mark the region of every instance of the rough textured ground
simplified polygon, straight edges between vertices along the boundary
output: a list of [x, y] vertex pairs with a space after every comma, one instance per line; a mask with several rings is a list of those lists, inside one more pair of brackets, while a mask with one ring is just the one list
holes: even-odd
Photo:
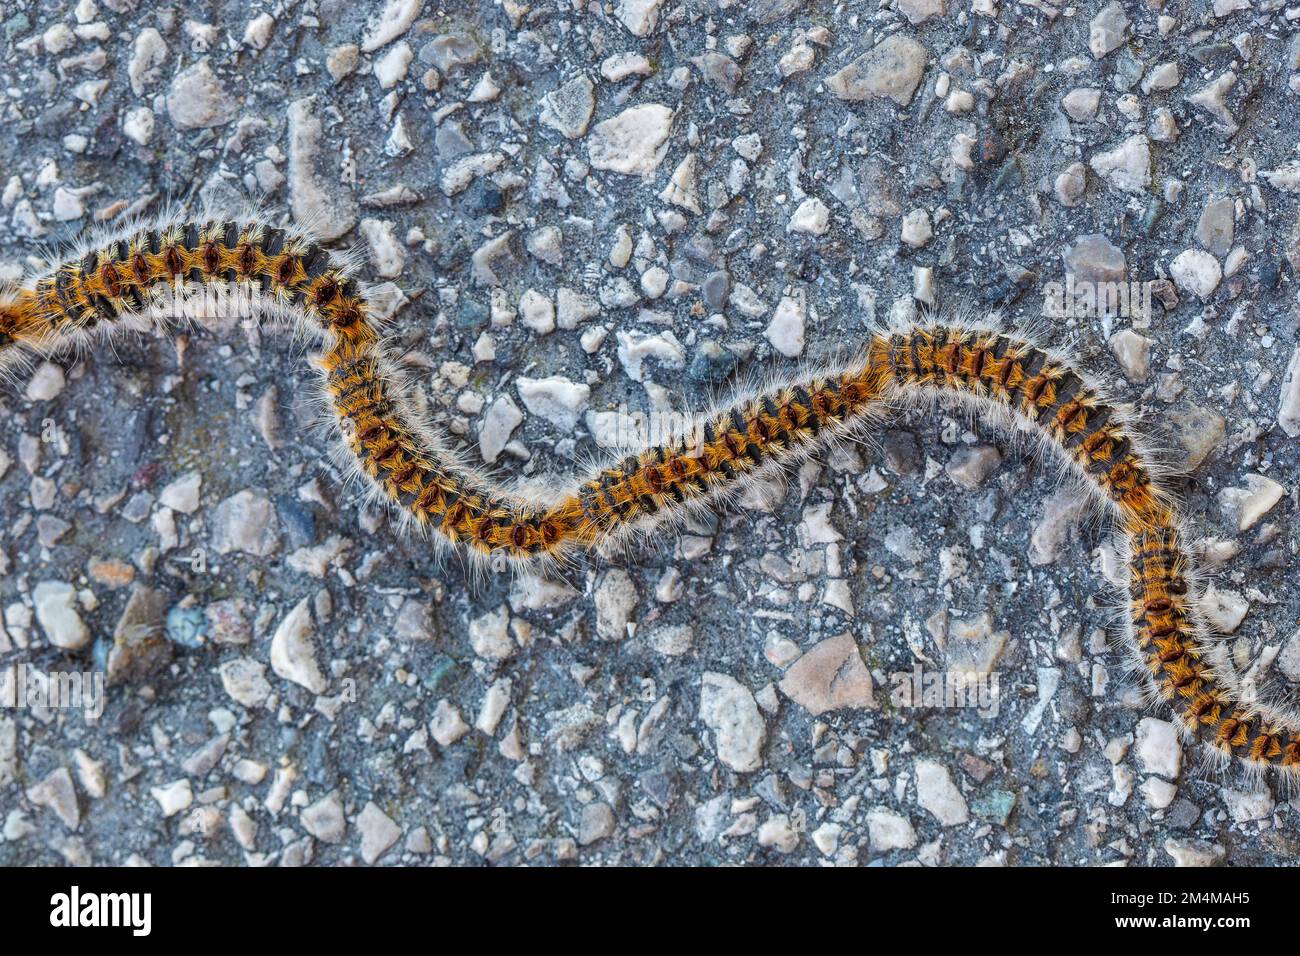
[[[1287, 863], [1296, 857], [1296, 803], [1235, 776], [1206, 778], [1158, 712], [1144, 711], [1105, 635], [1114, 560], [1048, 462], [952, 409], [905, 415], [873, 445], [842, 450], [741, 509], [628, 557], [579, 568], [562, 584], [470, 578], [358, 500], [329, 460], [301, 342], [240, 327], [221, 334], [137, 338], [95, 355], [57, 357], [0, 395], [0, 665], [60, 671], [109, 670], [103, 717], [40, 707], [0, 710], [0, 862], [875, 864]], [[565, 473], [595, 453], [602, 412], [696, 409], [729, 381], [853, 346], [873, 323], [910, 316], [919, 297], [1027, 318], [1169, 430], [1195, 530], [1218, 563], [1219, 620], [1235, 630], [1234, 659], [1286, 689], [1300, 674], [1298, 321], [1300, 8], [1274, 0], [1124, 4], [933, 0], [623, 0], [617, 3], [221, 2], [41, 1], [5, 5], [0, 24], [0, 272], [12, 280], [100, 222], [258, 195], [365, 251], [415, 380], [432, 413], [507, 474]], [[1078, 279], [1164, 280], [1149, 318], [1043, 315], [1047, 290], [1070, 270]], [[959, 663], [998, 675], [999, 714], [891, 701], [894, 673]]]

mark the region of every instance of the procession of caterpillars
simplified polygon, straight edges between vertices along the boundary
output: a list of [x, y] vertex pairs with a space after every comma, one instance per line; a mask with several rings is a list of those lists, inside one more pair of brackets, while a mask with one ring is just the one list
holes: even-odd
[[698, 433], [640, 450], [563, 488], [526, 492], [505, 487], [473, 468], [415, 411], [351, 259], [331, 253], [304, 231], [275, 227], [259, 216], [191, 221], [172, 216], [95, 241], [48, 273], [0, 293], [0, 370], [71, 346], [86, 349], [100, 338], [160, 322], [159, 291], [180, 289], [181, 298], [232, 283], [256, 293], [244, 299], [250, 319], [292, 322], [322, 343], [316, 359], [331, 417], [358, 473], [414, 526], [478, 561], [541, 569], [582, 552], [601, 552], [738, 496], [748, 482], [770, 478], [832, 442], [845, 440], [903, 406], [955, 397], [985, 415], [1035, 431], [1057, 453], [1114, 521], [1129, 571], [1122, 637], [1152, 696], [1166, 701], [1187, 733], [1223, 764], [1234, 756], [1254, 771], [1271, 765], [1300, 775], [1300, 723], [1286, 709], [1248, 700], [1199, 609], [1202, 594], [1175, 497], [1132, 415], [1063, 355], [1015, 334], [970, 322], [930, 322], [871, 334], [850, 359], [740, 394], [701, 416]]

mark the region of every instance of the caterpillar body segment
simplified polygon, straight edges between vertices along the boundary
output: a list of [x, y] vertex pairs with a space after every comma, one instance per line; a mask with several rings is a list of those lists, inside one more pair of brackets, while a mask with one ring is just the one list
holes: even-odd
[[1128, 421], [1129, 415], [1068, 362], [1026, 340], [993, 330], [941, 325], [915, 328], [889, 336], [885, 343], [873, 342], [875, 361], [887, 364], [903, 387], [967, 395], [996, 404], [1039, 430], [1121, 514], [1164, 515], [1172, 513], [1173, 501], [1156, 477], [1155, 463]]
[[0, 289], [0, 372], [34, 356], [165, 320], [168, 293], [182, 302], [222, 285], [256, 293], [240, 305], [246, 318], [286, 319], [316, 337], [324, 399], [356, 473], [413, 525], [477, 560], [528, 568], [609, 549], [700, 508], [737, 498], [749, 483], [776, 475], [829, 444], [844, 440], [897, 407], [949, 396], [1032, 429], [1065, 460], [1114, 520], [1128, 555], [1123, 638], [1157, 696], [1167, 702], [1185, 730], [1222, 759], [1238, 758], [1251, 768], [1276, 767], [1300, 775], [1300, 722], [1287, 711], [1245, 701], [1204, 621], [1194, 556], [1184, 537], [1178, 503], [1162, 479], [1164, 468], [1130, 415], [1070, 359], [1011, 332], [962, 324], [921, 323], [871, 335], [850, 359], [778, 381], [717, 405], [685, 433], [636, 449], [570, 483], [531, 493], [497, 483], [470, 465], [416, 412], [351, 262], [330, 252], [308, 234], [273, 226], [257, 216], [188, 221], [170, 217], [104, 238], [19, 288]]

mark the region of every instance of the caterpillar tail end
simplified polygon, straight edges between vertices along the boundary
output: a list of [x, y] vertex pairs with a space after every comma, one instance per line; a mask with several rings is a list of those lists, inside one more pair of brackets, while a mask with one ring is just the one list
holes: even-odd
[[10, 288], [0, 288], [0, 381], [14, 377], [13, 367], [23, 364], [29, 352], [45, 352], [52, 337], [52, 331], [49, 323], [41, 317], [35, 295], [29, 290]]

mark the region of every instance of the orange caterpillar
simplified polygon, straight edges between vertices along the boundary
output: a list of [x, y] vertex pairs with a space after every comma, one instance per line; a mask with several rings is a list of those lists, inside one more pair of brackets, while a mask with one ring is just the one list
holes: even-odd
[[1114, 518], [1128, 551], [1128, 606], [1124, 636], [1153, 693], [1169, 702], [1189, 735], [1208, 744], [1212, 755], [1242, 758], [1251, 768], [1300, 765], [1300, 728], [1288, 713], [1241, 701], [1198, 609], [1201, 594], [1175, 502], [1128, 413], [1063, 356], [1005, 332], [968, 325], [926, 324], [871, 336], [857, 357], [819, 372], [785, 380], [741, 396], [700, 419], [697, 441], [684, 437], [640, 451], [551, 497], [531, 496], [505, 489], [471, 468], [412, 409], [350, 262], [325, 250], [309, 236], [250, 218], [163, 222], [104, 241], [21, 288], [0, 292], [0, 370], [29, 353], [43, 354], [125, 328], [146, 327], [158, 318], [158, 292], [179, 289], [182, 297], [229, 283], [253, 291], [248, 318], [290, 319], [310, 328], [324, 344], [316, 359], [336, 424], [357, 466], [378, 493], [417, 525], [473, 557], [527, 566], [607, 548], [697, 507], [710, 507], [873, 421], [898, 404], [927, 396], [957, 397], [981, 410], [1031, 427], [1062, 456]]

